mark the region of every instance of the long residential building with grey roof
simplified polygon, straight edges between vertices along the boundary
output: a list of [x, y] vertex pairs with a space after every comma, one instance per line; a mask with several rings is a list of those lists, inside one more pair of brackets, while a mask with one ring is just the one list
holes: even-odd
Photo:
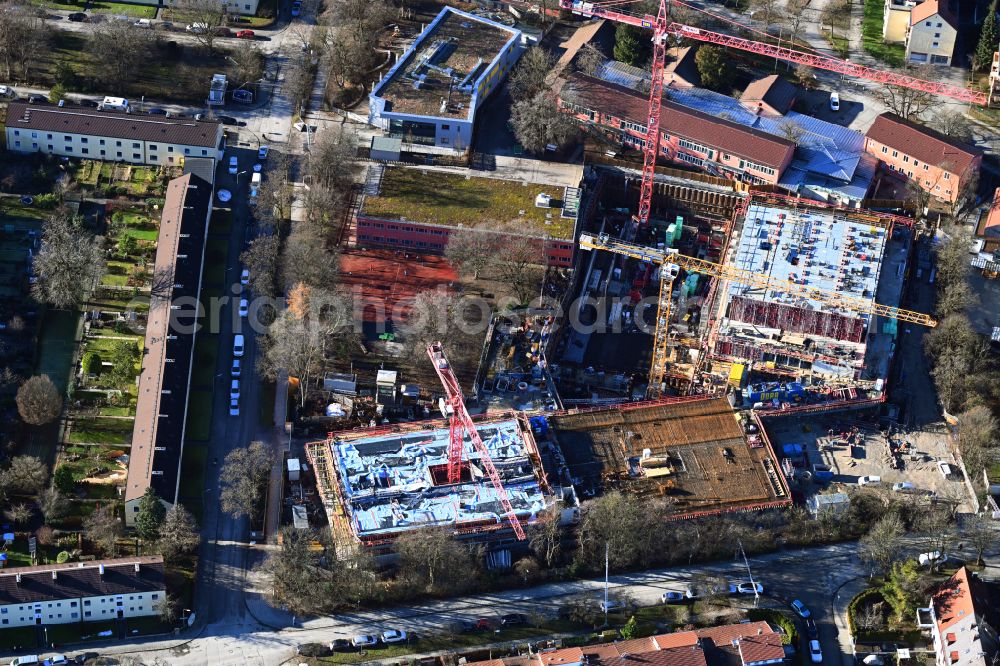
[[142, 556], [129, 558], [25, 567], [17, 567], [0, 570], [0, 630], [18, 627], [76, 623], [157, 615], [166, 595], [163, 560], [161, 556]]
[[6, 143], [8, 150], [23, 153], [40, 153], [77, 158], [160, 166], [180, 166], [188, 157], [209, 157], [220, 160], [226, 143], [220, 122], [106, 111], [74, 106], [59, 107], [54, 105], [14, 102], [8, 106], [6, 117]]

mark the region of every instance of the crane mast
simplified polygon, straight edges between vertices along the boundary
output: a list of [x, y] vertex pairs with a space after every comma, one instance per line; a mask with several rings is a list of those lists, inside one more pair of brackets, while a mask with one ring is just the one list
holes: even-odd
[[526, 535], [514, 510], [488, 449], [482, 440], [466, 408], [459, 383], [444, 353], [441, 343], [437, 342], [427, 346], [427, 353], [441, 381], [445, 391], [445, 402], [449, 412], [448, 484], [460, 483], [464, 437], [468, 437], [481, 457], [479, 462], [490, 479], [496, 491], [502, 507], [518, 540], [522, 541], [526, 539]]

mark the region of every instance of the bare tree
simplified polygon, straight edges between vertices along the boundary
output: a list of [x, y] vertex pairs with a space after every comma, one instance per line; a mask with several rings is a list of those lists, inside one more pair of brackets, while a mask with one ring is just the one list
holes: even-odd
[[260, 296], [271, 297], [275, 296], [275, 285], [280, 249], [280, 239], [272, 234], [267, 236], [259, 236], [252, 241], [247, 249], [240, 256], [240, 260], [249, 271], [250, 277], [249, 287]]
[[893, 563], [901, 559], [903, 552], [903, 546], [901, 538], [905, 532], [905, 528], [899, 516], [895, 513], [888, 513], [873, 525], [859, 543], [864, 558], [880, 571], [884, 572], [889, 570]]
[[972, 129], [972, 124], [966, 116], [957, 112], [939, 112], [934, 115], [932, 124], [937, 130], [958, 140], [968, 144], [974, 144], [974, 137]]
[[411, 531], [398, 538], [393, 548], [399, 556], [399, 570], [416, 588], [433, 593], [447, 593], [454, 594], [466, 590], [475, 585], [478, 572], [478, 559], [466, 543], [457, 541], [445, 530], [424, 529]]
[[233, 64], [233, 76], [240, 86], [257, 81], [262, 77], [264, 69], [264, 56], [260, 49], [250, 40], [239, 40], [237, 47], [231, 50], [228, 55]]
[[345, 31], [338, 34], [338, 38], [333, 41], [326, 49], [328, 72], [333, 81], [342, 88], [351, 85], [361, 85], [366, 83], [366, 77], [379, 63], [379, 53], [373, 48], [372, 35], [364, 35], [360, 36], [351, 31]]
[[38, 498], [38, 502], [39, 508], [46, 522], [52, 522], [66, 515], [70, 508], [70, 503], [56, 487], [50, 487], [41, 491]]
[[11, 459], [8, 469], [0, 471], [0, 496], [8, 495], [33, 495], [44, 487], [48, 479], [48, 470], [46, 465], [37, 457], [22, 454]]
[[317, 65], [312, 55], [306, 52], [293, 55], [288, 59], [284, 68], [284, 78], [282, 88], [285, 93], [293, 103], [296, 113], [303, 112], [312, 92], [317, 70]]
[[179, 602], [176, 597], [168, 593], [166, 593], [156, 606], [159, 619], [166, 624], [172, 624], [177, 620], [179, 608]]
[[[542, 249], [542, 241], [537, 238], [533, 238], [507, 233], [497, 251], [497, 264], [498, 274], [501, 280], [512, 287], [517, 298], [520, 303], [526, 303], [534, 293], [537, 282], [537, 273], [531, 270], [533, 266], [544, 263], [544, 255]], [[519, 225], [516, 221], [510, 225], [516, 229]]]
[[246, 516], [254, 520], [260, 516], [265, 495], [267, 482], [272, 464], [271, 450], [263, 442], [255, 441], [246, 446], [231, 450], [224, 461], [220, 476], [222, 484], [220, 499], [222, 509], [236, 519]]
[[42, 425], [50, 423], [59, 417], [63, 407], [62, 395], [47, 375], [38, 375], [28, 379], [18, 390], [16, 400], [19, 414], [24, 422], [33, 425]]
[[471, 274], [474, 279], [478, 279], [484, 271], [495, 264], [497, 259], [497, 250], [501, 244], [496, 234], [479, 228], [461, 227], [449, 234], [448, 241], [444, 253], [446, 258], [463, 274]]
[[392, 20], [393, 11], [390, 5], [384, 0], [342, 0], [332, 5], [333, 21], [334, 25], [342, 28], [359, 41], [373, 46], [381, 30]]
[[603, 566], [606, 546], [611, 568], [617, 570], [653, 560], [656, 542], [650, 536], [661, 537], [662, 531], [643, 529], [650, 519], [649, 505], [639, 498], [613, 491], [588, 502], [585, 508], [578, 532], [579, 546], [576, 556], [580, 563], [592, 569]]
[[589, 75], [593, 75], [607, 60], [603, 53], [591, 43], [587, 43], [579, 50], [573, 62], [574, 65], [577, 70]]
[[29, 65], [36, 61], [37, 54], [45, 52], [51, 39], [52, 30], [45, 20], [37, 14], [34, 7], [12, 3], [0, 5], [0, 56], [5, 72], [5, 80], [27, 79]]
[[541, 558], [547, 567], [553, 567], [560, 552], [562, 541], [562, 531], [557, 510], [548, 515], [539, 516], [539, 521], [530, 527], [528, 533], [530, 546], [537, 556]]
[[959, 416], [958, 439], [958, 446], [967, 470], [971, 475], [978, 475], [996, 456], [996, 449], [999, 443], [996, 435], [998, 423], [990, 408], [984, 405], [977, 405], [964, 412]]
[[216, 0], [175, 0], [172, 6], [174, 11], [178, 16], [192, 24], [200, 24], [200, 29], [194, 33], [196, 37], [210, 52], [214, 50], [217, 36], [216, 30], [226, 24], [226, 5]]
[[516, 137], [526, 151], [537, 153], [543, 152], [549, 144], [560, 148], [570, 144], [577, 134], [577, 128], [568, 115], [561, 112], [558, 108], [555, 96], [547, 91], [541, 91], [533, 98], [516, 102], [512, 107], [510, 121]]
[[16, 524], [21, 525], [25, 524], [30, 521], [33, 513], [32, 507], [24, 503], [19, 503], [4, 509], [3, 514], [6, 519]]
[[352, 185], [357, 173], [357, 155], [356, 151], [357, 137], [355, 133], [341, 129], [329, 129], [318, 136], [310, 151], [308, 163], [311, 180], [311, 185], [320, 185], [326, 188], [336, 190], [344, 189]]
[[977, 556], [977, 564], [982, 565], [984, 552], [996, 543], [997, 533], [993, 520], [984, 515], [976, 514], [963, 519], [962, 534], [976, 552]]
[[538, 94], [546, 89], [546, 77], [552, 72], [555, 60], [549, 52], [538, 45], [530, 48], [520, 59], [511, 74], [508, 83], [511, 96], [515, 102], [534, 99]]
[[106, 264], [103, 249], [103, 237], [94, 236], [81, 229], [76, 228], [67, 216], [57, 215], [45, 223], [41, 247], [34, 260], [34, 271], [38, 278], [32, 289], [32, 296], [57, 308], [66, 308], [82, 304], [98, 285], [106, 270]]
[[803, 128], [798, 124], [791, 120], [786, 119], [780, 123], [778, 128], [781, 136], [786, 139], [798, 145], [806, 133]]
[[91, 33], [88, 48], [97, 61], [103, 82], [120, 86], [132, 82], [141, 65], [146, 59], [153, 42], [152, 32], [134, 25], [131, 21], [105, 21], [95, 25]]
[[159, 530], [159, 538], [156, 546], [166, 561], [171, 561], [183, 554], [193, 552], [200, 542], [199, 532], [194, 517], [178, 502], [169, 508]]
[[[916, 121], [935, 105], [936, 98], [930, 93], [912, 88], [887, 84], [875, 93], [876, 97], [892, 112], [906, 120]], [[928, 66], [922, 66], [910, 74], [928, 80], [933, 80], [936, 76], [933, 69]]]
[[427, 345], [440, 341], [452, 363], [461, 363], [476, 357], [481, 349], [483, 337], [492, 313], [483, 309], [484, 303], [470, 299], [463, 299], [439, 287], [439, 290], [422, 292], [413, 299], [406, 321], [394, 323], [410, 356], [424, 356]]
[[327, 248], [322, 238], [299, 225], [286, 240], [281, 263], [281, 281], [286, 291], [297, 283], [303, 283], [311, 287], [331, 288], [335, 285], [338, 269], [338, 255], [334, 248]]
[[115, 556], [117, 547], [117, 539], [123, 532], [123, 525], [116, 515], [114, 504], [108, 504], [94, 510], [84, 521], [83, 525], [85, 537], [97, 546], [108, 556]]

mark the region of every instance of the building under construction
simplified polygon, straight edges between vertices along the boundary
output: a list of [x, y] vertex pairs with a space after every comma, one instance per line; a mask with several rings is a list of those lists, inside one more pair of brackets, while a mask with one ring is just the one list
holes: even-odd
[[[386, 550], [393, 540], [407, 531], [425, 528], [445, 528], [461, 538], [485, 542], [500, 542], [514, 539], [510, 523], [504, 514], [498, 492], [491, 484], [480, 463], [481, 454], [465, 439], [461, 482], [448, 484], [449, 427], [426, 421], [387, 428], [334, 433], [326, 440], [308, 444], [305, 451], [316, 472], [318, 489], [323, 498], [335, 539], [340, 543], [351, 542]], [[519, 521], [524, 525], [547, 519], [572, 520], [576, 515], [576, 501], [571, 489], [565, 494], [549, 485], [543, 463], [552, 451], [539, 452], [526, 416], [508, 414], [501, 418], [483, 419], [476, 424]]]
[[645, 495], [659, 496], [673, 505], [678, 519], [741, 510], [754, 510], [788, 505], [791, 501], [788, 488], [766, 437], [756, 426], [742, 422], [726, 398], [688, 397], [573, 412], [545, 417], [544, 436], [559, 446], [565, 461], [565, 471], [582, 497], [591, 497], [612, 489]]
[[[851, 382], [861, 379], [875, 380], [886, 377], [895, 342], [896, 321], [858, 312], [830, 300], [786, 292], [780, 288], [764, 289], [731, 283], [719, 301], [716, 329], [710, 333], [710, 352], [715, 359], [749, 365], [758, 371], [791, 377]], [[907, 254], [908, 234], [900, 233], [894, 240], [891, 222], [863, 211], [807, 206], [788, 206], [756, 197], [749, 205], [740, 234], [730, 242], [729, 263], [753, 273], [834, 294], [892, 306], [899, 303]]]

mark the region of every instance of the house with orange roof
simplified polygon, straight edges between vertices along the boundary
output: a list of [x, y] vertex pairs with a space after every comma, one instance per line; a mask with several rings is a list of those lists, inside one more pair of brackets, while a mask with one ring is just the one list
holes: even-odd
[[1000, 596], [995, 585], [986, 583], [963, 566], [933, 594], [929, 608], [918, 609], [918, 626], [930, 630], [936, 655], [936, 666], [990, 666], [1000, 659], [997, 633], [1000, 628]]
[[906, 60], [914, 64], [951, 65], [958, 29], [958, 20], [948, 6], [949, 0], [925, 0], [910, 10], [910, 20], [906, 40]]

